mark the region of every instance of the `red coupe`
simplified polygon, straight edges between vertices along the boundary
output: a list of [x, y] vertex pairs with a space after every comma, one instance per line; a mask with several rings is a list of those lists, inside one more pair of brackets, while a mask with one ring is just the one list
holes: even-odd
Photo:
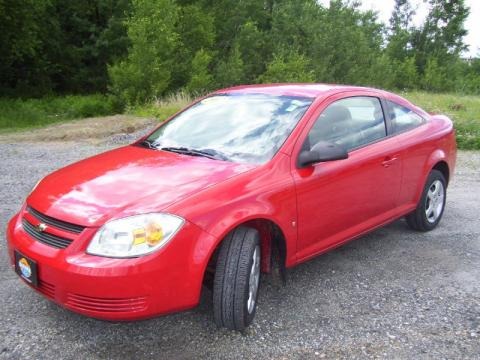
[[455, 167], [456, 145], [452, 122], [445, 116], [429, 114], [393, 93], [368, 88], [315, 84], [279, 84], [274, 85], [243, 86], [220, 90], [197, 101], [162, 124], [154, 131], [134, 144], [110, 151], [70, 165], [47, 176], [34, 187], [20, 211], [10, 220], [7, 236], [12, 267], [24, 281], [48, 298], [69, 309], [92, 317], [110, 320], [134, 320], [191, 308], [198, 304], [203, 284], [210, 283], [213, 294], [213, 312], [216, 325], [238, 330], [248, 327], [254, 316], [261, 273], [275, 272], [282, 276], [285, 269], [303, 262], [403, 216], [414, 230], [427, 231], [436, 228], [444, 211], [447, 187]]

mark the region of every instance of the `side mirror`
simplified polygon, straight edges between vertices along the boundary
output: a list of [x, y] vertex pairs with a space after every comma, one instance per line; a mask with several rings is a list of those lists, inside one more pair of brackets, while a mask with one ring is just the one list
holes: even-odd
[[346, 159], [348, 158], [348, 153], [346, 149], [342, 146], [334, 143], [322, 141], [313, 146], [310, 151], [302, 151], [299, 156], [298, 161], [298, 166], [301, 168], [306, 167], [315, 163], [332, 161]]

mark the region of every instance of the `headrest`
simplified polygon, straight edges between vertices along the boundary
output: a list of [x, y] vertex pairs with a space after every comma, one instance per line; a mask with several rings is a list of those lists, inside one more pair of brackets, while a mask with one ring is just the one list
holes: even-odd
[[351, 114], [348, 108], [344, 106], [340, 105], [335, 105], [328, 107], [324, 112], [322, 116], [326, 118], [330, 121], [334, 123], [349, 120], [353, 119], [352, 118]]

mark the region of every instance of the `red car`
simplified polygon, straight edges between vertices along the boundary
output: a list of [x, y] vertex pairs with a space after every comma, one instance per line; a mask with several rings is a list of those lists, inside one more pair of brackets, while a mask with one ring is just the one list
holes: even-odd
[[192, 308], [198, 304], [203, 285], [210, 282], [212, 287], [214, 320], [220, 326], [240, 330], [250, 325], [255, 313], [260, 274], [286, 270], [403, 216], [414, 230], [427, 231], [437, 227], [444, 210], [447, 186], [455, 167], [456, 145], [452, 123], [447, 117], [430, 115], [399, 96], [383, 91], [367, 88], [314, 84], [243, 86], [218, 91], [199, 100], [161, 125], [154, 131], [134, 144], [110, 151], [70, 165], [47, 176], [34, 187], [20, 211], [9, 223], [7, 235], [12, 266], [22, 279], [46, 297], [71, 310], [96, 318], [111, 320], [135, 320]]

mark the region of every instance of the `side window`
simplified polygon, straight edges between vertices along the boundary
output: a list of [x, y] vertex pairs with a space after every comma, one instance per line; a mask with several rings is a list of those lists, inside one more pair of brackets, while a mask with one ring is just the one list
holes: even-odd
[[420, 116], [408, 108], [392, 102], [388, 101], [388, 105], [390, 109], [390, 116], [392, 121], [393, 129], [393, 133], [398, 133], [406, 131], [414, 128], [424, 123], [424, 119]]
[[317, 142], [323, 141], [336, 143], [343, 146], [348, 150], [350, 150], [386, 137], [386, 128], [381, 104], [379, 99], [374, 97], [352, 97], [337, 101], [329, 105], [322, 113], [316, 121], [312, 128], [304, 145], [304, 148], [308, 149], [314, 146]]

